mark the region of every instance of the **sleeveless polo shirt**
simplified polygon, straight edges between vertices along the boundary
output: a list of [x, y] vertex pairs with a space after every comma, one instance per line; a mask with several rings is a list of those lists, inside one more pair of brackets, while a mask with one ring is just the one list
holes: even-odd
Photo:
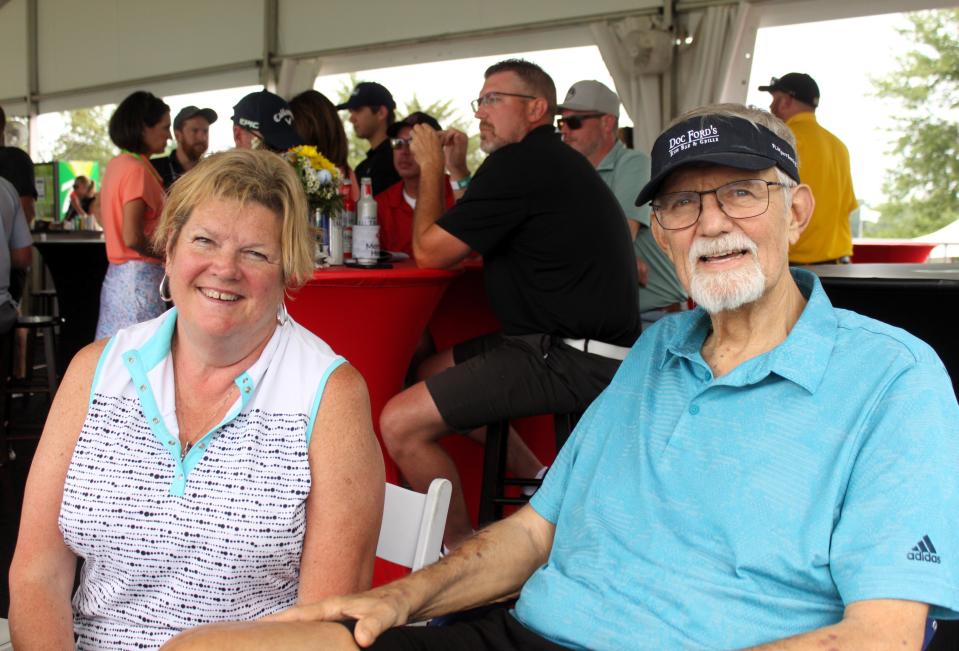
[[256, 618], [292, 605], [296, 601], [305, 524], [305, 501], [312, 487], [307, 446], [327, 378], [343, 361], [321, 340], [291, 320], [277, 328], [258, 360], [234, 380], [241, 393], [222, 421], [200, 439], [182, 461], [174, 403], [173, 367], [170, 346], [177, 316], [175, 308], [157, 318], [120, 331], [105, 348], [95, 372], [88, 411], [67, 473], [58, 524], [68, 547], [84, 561], [80, 586], [72, 602], [79, 649], [121, 649], [156, 648], [181, 630], [207, 622]]

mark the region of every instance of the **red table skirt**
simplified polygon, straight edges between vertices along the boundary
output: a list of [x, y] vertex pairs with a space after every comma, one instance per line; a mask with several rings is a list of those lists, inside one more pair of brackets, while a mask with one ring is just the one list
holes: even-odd
[[[419, 269], [411, 262], [394, 263], [392, 269], [362, 269], [341, 267], [317, 270], [305, 286], [288, 297], [286, 304], [291, 317], [321, 338], [363, 375], [369, 391], [374, 429], [379, 437], [379, 416], [387, 401], [401, 390], [404, 377], [416, 346], [437, 304], [450, 282], [462, 271]], [[403, 571], [378, 559], [374, 582], [380, 584], [401, 576]], [[387, 482], [400, 483], [396, 467], [384, 450]]]

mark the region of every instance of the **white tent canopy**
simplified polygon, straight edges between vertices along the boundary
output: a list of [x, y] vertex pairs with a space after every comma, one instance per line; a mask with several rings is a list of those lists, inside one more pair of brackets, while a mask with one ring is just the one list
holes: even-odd
[[939, 259], [959, 256], [959, 219], [932, 233], [914, 238], [915, 241], [934, 243], [939, 244], [930, 253], [930, 259]]
[[116, 102], [133, 90], [145, 87], [162, 96], [261, 83], [286, 95], [311, 86], [316, 75], [519, 51], [597, 44], [633, 122], [638, 126], [638, 146], [648, 146], [665, 121], [686, 108], [711, 101], [744, 101], [756, 31], [760, 27], [927, 8], [949, 4], [946, 0], [674, 0], [554, 0], [548, 4], [508, 1], [422, 0], [399, 7], [393, 1], [227, 0], [167, 0], [161, 5], [143, 0], [90, 0], [79, 5], [69, 0], [0, 0], [0, 103], [10, 115], [28, 115]]

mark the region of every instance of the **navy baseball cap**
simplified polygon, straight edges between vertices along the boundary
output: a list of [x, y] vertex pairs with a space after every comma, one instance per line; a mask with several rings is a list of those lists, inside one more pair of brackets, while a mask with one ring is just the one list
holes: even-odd
[[813, 107], [817, 107], [820, 99], [820, 93], [818, 85], [809, 74], [792, 72], [778, 78], [773, 76], [769, 85], [759, 86], [757, 90], [770, 92], [779, 91], [785, 93]]
[[642, 205], [652, 200], [667, 177], [679, 168], [696, 163], [719, 165], [746, 170], [757, 171], [776, 166], [799, 184], [800, 180], [795, 149], [787, 142], [765, 127], [737, 117], [713, 114], [697, 116], [676, 124], [658, 137], [652, 148], [652, 173], [650, 181], [644, 186], [637, 198], [636, 205]]
[[235, 124], [246, 129], [259, 132], [262, 136], [265, 143], [272, 150], [283, 152], [304, 143], [302, 139], [293, 127], [293, 115], [287, 102], [280, 97], [266, 90], [262, 90], [243, 97], [233, 108], [234, 112], [232, 119]]
[[355, 87], [348, 100], [344, 103], [336, 105], [336, 110], [351, 109], [356, 109], [365, 106], [385, 106], [389, 109], [396, 109], [396, 104], [391, 94], [385, 87], [378, 83], [374, 82], [361, 82]]

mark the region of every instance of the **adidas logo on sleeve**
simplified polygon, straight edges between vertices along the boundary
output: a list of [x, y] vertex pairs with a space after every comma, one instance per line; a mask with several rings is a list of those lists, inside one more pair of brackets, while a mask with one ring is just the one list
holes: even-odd
[[907, 559], [918, 561], [939, 564], [940, 558], [935, 547], [928, 535], [924, 535], [907, 555]]

